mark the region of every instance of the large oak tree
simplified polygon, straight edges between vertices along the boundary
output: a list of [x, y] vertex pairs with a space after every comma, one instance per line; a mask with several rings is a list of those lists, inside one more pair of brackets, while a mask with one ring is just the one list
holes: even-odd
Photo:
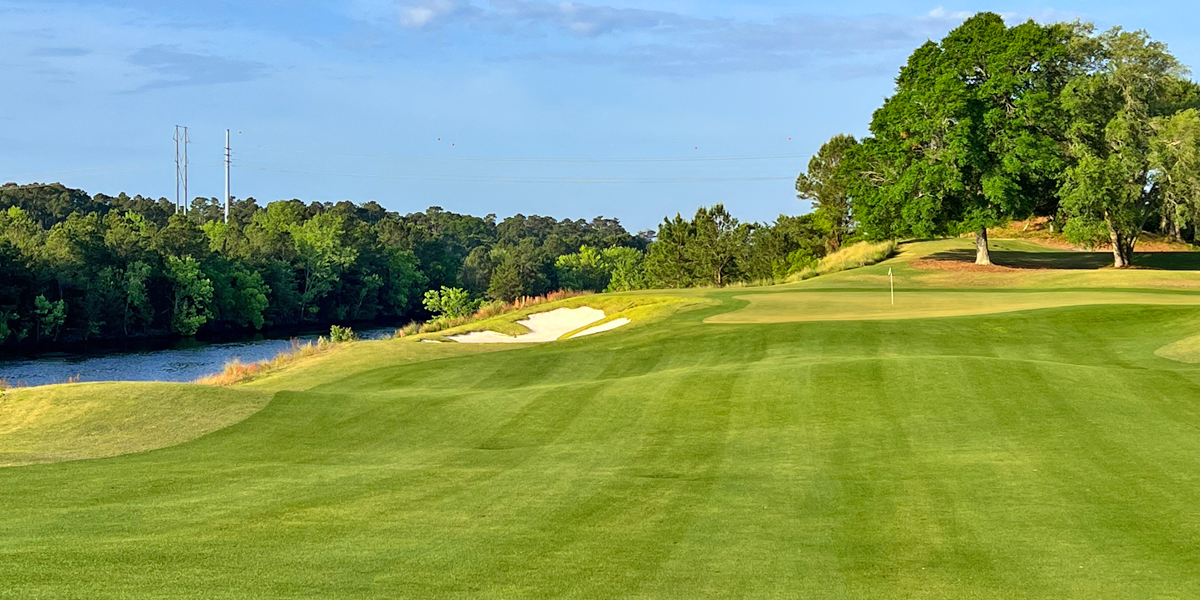
[[1062, 192], [1063, 208], [1069, 219], [1065, 231], [1072, 241], [1089, 244], [1105, 239], [1111, 245], [1116, 268], [1131, 265], [1134, 248], [1150, 216], [1165, 209], [1164, 222], [1187, 216], [1185, 210], [1195, 193], [1190, 187], [1194, 176], [1189, 173], [1192, 163], [1187, 145], [1195, 145], [1194, 127], [1188, 114], [1178, 110], [1195, 99], [1195, 87], [1185, 80], [1186, 71], [1162, 43], [1151, 40], [1144, 31], [1131, 32], [1116, 28], [1097, 36], [1080, 38], [1080, 60], [1085, 69], [1069, 83], [1062, 97], [1070, 116], [1068, 134], [1072, 164], [1067, 170]]
[[1009, 219], [1026, 217], [1052, 197], [1059, 183], [1053, 177], [1062, 171], [1063, 156], [1059, 126], [1062, 120], [1058, 96], [1069, 75], [1070, 62], [1067, 49], [1072, 29], [1061, 25], [1044, 26], [1031, 21], [1009, 28], [997, 14], [983, 12], [967, 20], [938, 43], [929, 41], [914, 52], [896, 79], [896, 91], [872, 117], [872, 135], [851, 160], [861, 177], [853, 191], [856, 215], [867, 233], [876, 237], [929, 236], [966, 231], [976, 231], [978, 264], [990, 264], [986, 230]]

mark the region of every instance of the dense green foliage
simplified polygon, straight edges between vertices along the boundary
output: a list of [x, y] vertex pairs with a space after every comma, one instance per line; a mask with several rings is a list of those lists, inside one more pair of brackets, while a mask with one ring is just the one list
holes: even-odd
[[720, 286], [733, 281], [773, 281], [804, 268], [824, 254], [826, 234], [812, 214], [795, 217], [781, 215], [774, 224], [767, 226], [755, 225], [739, 222], [719, 204], [710, 208], [700, 208], [691, 221], [678, 216], [664, 221], [659, 228], [657, 238], [647, 254], [644, 267], [644, 277], [648, 286], [659, 288], [677, 288], [706, 285]]
[[[197, 199], [187, 214], [177, 214], [166, 199], [86, 194], [57, 184], [21, 186], [0, 186], [0, 343], [47, 342], [63, 339], [115, 338], [170, 333], [185, 336], [214, 331], [422, 318], [468, 311], [484, 300], [512, 301], [561, 289], [597, 291], [726, 284], [735, 281], [776, 280], [804, 267], [824, 253], [822, 233], [812, 217], [781, 217], [776, 224], [741, 224], [720, 206], [699, 209], [694, 220], [667, 221], [655, 232], [631, 235], [614, 219], [574, 220], [518, 215], [501, 220], [449, 213], [436, 207], [403, 216], [374, 204], [273, 202], [261, 207], [252, 199], [234, 202], [228, 224], [214, 199]], [[447, 305], [446, 290], [462, 290]]]
[[813, 213], [826, 233], [827, 248], [831, 252], [838, 250], [852, 231], [853, 225], [850, 201], [848, 170], [841, 165], [858, 145], [857, 139], [848, 135], [836, 135], [823, 145], [810, 161], [807, 170], [798, 176], [795, 187], [799, 198], [813, 201]]
[[981, 13], [969, 19], [939, 42], [929, 41], [914, 52], [897, 77], [895, 92], [872, 116], [871, 136], [856, 145], [839, 135], [826, 144], [798, 180], [796, 188], [836, 222], [841, 217], [860, 234], [873, 239], [951, 235], [976, 232], [978, 264], [990, 264], [986, 230], [1009, 221], [1038, 215], [1062, 217], [1069, 240], [1086, 245], [1111, 244], [1116, 267], [1128, 265], [1139, 234], [1149, 225], [1170, 236], [1195, 240], [1200, 218], [1200, 173], [1197, 169], [1200, 90], [1166, 48], [1143, 33], [1115, 29], [1097, 35], [1089, 25], [1022, 23], [1009, 28], [997, 14]]
[[0, 343], [28, 343], [173, 333], [185, 336], [211, 331], [421, 318], [427, 314], [422, 302], [424, 291], [456, 286], [503, 300], [559, 289], [554, 259], [586, 247], [633, 254], [638, 264], [647, 239], [629, 235], [616, 220], [599, 218], [587, 222], [517, 215], [501, 221], [446, 212], [437, 208], [402, 216], [374, 204], [279, 202], [260, 207], [253, 199], [234, 202], [228, 224], [215, 200], [198, 198], [186, 215], [178, 214], [166, 199], [88, 194], [56, 184], [21, 186], [0, 186]]
[[1189, 164], [1179, 162], [1188, 149], [1182, 145], [1190, 139], [1194, 148], [1189, 117], [1194, 111], [1179, 112], [1181, 107], [1200, 102], [1197, 86], [1183, 79], [1185, 71], [1162, 43], [1153, 41], [1143, 32], [1128, 32], [1116, 29], [1089, 40], [1084, 55], [1086, 70], [1068, 84], [1063, 98], [1071, 118], [1067, 132], [1073, 164], [1066, 172], [1062, 209], [1069, 217], [1067, 233], [1079, 242], [1090, 243], [1106, 238], [1113, 248], [1114, 262], [1118, 267], [1130, 264], [1134, 247], [1146, 224], [1157, 211], [1176, 234], [1182, 222], [1192, 225], [1189, 207], [1200, 206], [1200, 194], [1186, 181], [1200, 176], [1187, 173]]
[[[868, 236], [931, 236], [975, 230], [986, 240], [986, 229], [1007, 219], [1026, 217], [1053, 196], [1057, 183], [1053, 176], [1062, 171], [1063, 153], [1055, 135], [1061, 116], [1058, 98], [1065, 81], [1067, 29], [1057, 25], [1043, 26], [1030, 21], [1009, 29], [998, 15], [983, 12], [962, 24], [938, 43], [930, 41], [915, 51], [898, 76], [895, 94], [875, 113], [871, 123], [872, 138], [864, 142], [860, 178], [855, 190], [856, 208]], [[979, 262], [989, 263], [984, 243]]]
[[467, 316], [475, 310], [477, 304], [472, 301], [468, 292], [461, 288], [451, 288], [444, 286], [437, 290], [430, 290], [425, 292], [423, 302], [425, 309], [436, 315], [453, 319]]

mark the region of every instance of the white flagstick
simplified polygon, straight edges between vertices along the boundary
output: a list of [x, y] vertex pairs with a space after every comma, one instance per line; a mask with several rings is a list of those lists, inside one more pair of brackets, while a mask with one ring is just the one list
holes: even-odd
[[889, 278], [891, 289], [891, 304], [894, 305], [894, 280], [892, 270], [893, 269], [889, 268]]

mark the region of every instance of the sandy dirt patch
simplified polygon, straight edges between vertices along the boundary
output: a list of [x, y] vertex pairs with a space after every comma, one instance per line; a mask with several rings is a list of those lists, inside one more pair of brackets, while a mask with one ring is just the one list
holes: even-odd
[[919, 270], [936, 270], [960, 272], [1017, 272], [1030, 269], [1022, 269], [997, 265], [980, 265], [970, 262], [947, 259], [918, 259], [910, 262], [910, 266]]
[[601, 320], [606, 316], [602, 310], [589, 307], [572, 308], [561, 308], [546, 312], [533, 314], [517, 323], [529, 329], [529, 333], [518, 336], [511, 336], [492, 331], [481, 331], [449, 336], [448, 339], [462, 343], [513, 343], [546, 342], [554, 341], [566, 334]]

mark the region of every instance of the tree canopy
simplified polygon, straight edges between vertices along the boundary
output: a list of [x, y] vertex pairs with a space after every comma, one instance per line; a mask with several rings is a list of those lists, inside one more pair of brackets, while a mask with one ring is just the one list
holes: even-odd
[[838, 135], [822, 148], [796, 183], [802, 197], [818, 200], [818, 214], [829, 211], [821, 194], [836, 200], [835, 219], [847, 215], [836, 233], [827, 224], [827, 239], [836, 244], [844, 228], [869, 238], [927, 237], [976, 232], [976, 263], [990, 264], [987, 228], [1036, 215], [1062, 216], [1069, 240], [1086, 245], [1111, 244], [1116, 267], [1129, 265], [1138, 236], [1156, 214], [1160, 231], [1180, 239], [1188, 228], [1195, 237], [1200, 179], [1197, 169], [1197, 88], [1165, 46], [1144, 33], [1115, 29], [1099, 34], [1087, 24], [1044, 24], [1028, 21], [1010, 27], [994, 13], [980, 13], [970, 18], [938, 42], [929, 41], [915, 50], [897, 76], [895, 91], [871, 117], [871, 135], [855, 145]]
[[[446, 306], [474, 306], [478, 302], [540, 295], [560, 288], [597, 291], [639, 289], [650, 286], [723, 285], [730, 282], [786, 276], [796, 259], [820, 255], [819, 240], [795, 234], [787, 216], [778, 225], [741, 223], [720, 206], [702, 209], [682, 227], [684, 238], [672, 238], [670, 226], [658, 230], [667, 242], [655, 242], [655, 232], [628, 233], [616, 219], [600, 217], [590, 220], [517, 215], [503, 219], [456, 214], [437, 207], [402, 215], [373, 203], [306, 203], [293, 199], [259, 205], [254, 199], [234, 200], [227, 224], [215, 199], [197, 199], [186, 214], [177, 214], [171, 201], [140, 196], [89, 194], [57, 184], [0, 187], [0, 345], [170, 334], [188, 336], [217, 332], [369, 322], [392, 323], [446, 313]], [[681, 272], [645, 256], [661, 257], [675, 242], [685, 245]], [[441, 302], [449, 289], [453, 303]]]

